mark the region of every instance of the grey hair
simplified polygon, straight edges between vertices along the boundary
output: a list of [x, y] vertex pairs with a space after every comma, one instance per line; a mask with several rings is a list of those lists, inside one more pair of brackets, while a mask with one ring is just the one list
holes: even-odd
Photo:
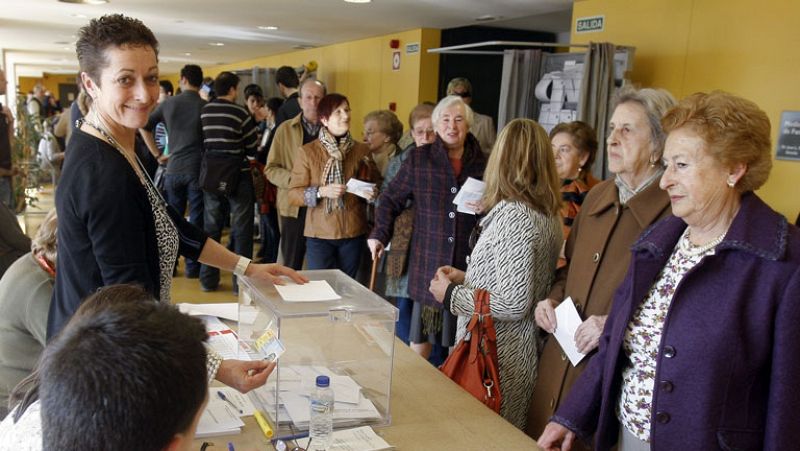
[[468, 129], [472, 127], [474, 117], [472, 109], [466, 104], [460, 96], [453, 95], [449, 95], [440, 100], [434, 109], [431, 117], [434, 127], [437, 127], [439, 121], [444, 111], [456, 105], [460, 106], [463, 108], [465, 119], [468, 125]]
[[306, 84], [313, 83], [322, 88], [323, 92], [323, 96], [328, 94], [327, 93], [327, 86], [322, 81], [318, 80], [315, 78], [306, 78], [300, 85], [298, 91], [302, 97], [302, 94], [303, 88]]
[[473, 91], [471, 83], [467, 78], [461, 77], [456, 77], [451, 80], [448, 84], [446, 92], [447, 95], [455, 95], [455, 89], [459, 87], [463, 87], [468, 93], [472, 94]]
[[661, 124], [661, 120], [667, 112], [677, 104], [676, 100], [671, 93], [664, 89], [658, 88], [645, 88], [639, 89], [632, 86], [627, 86], [620, 89], [615, 96], [614, 109], [618, 106], [625, 103], [635, 103], [643, 107], [647, 116], [651, 131], [651, 139], [653, 146], [653, 155], [651, 155], [651, 162], [660, 162], [662, 157], [663, 152], [666, 139], [666, 134], [663, 129]]
[[52, 208], [47, 214], [38, 229], [31, 243], [31, 250], [34, 255], [41, 255], [49, 261], [55, 263], [57, 259], [57, 218], [56, 209]]

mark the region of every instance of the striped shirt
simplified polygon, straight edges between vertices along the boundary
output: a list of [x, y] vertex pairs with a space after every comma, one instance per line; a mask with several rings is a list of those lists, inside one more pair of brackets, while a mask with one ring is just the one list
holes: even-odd
[[223, 99], [216, 99], [204, 105], [201, 111], [201, 121], [204, 138], [204, 147], [207, 152], [214, 153], [224, 153], [245, 156], [254, 156], [258, 141], [258, 137], [256, 125], [250, 114], [244, 107]]

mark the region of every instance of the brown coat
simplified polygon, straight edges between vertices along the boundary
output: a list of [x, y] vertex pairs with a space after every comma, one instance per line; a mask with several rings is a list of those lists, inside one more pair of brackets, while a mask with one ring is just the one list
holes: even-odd
[[[594, 315], [607, 315], [610, 311], [614, 292], [623, 280], [630, 260], [630, 248], [641, 233], [650, 225], [671, 214], [669, 199], [666, 193], [659, 188], [657, 180], [628, 201], [626, 206], [620, 207], [618, 192], [614, 179], [609, 179], [595, 186], [588, 194], [574, 223], [565, 248], [568, 265], [559, 269], [549, 297], [559, 302], [569, 295], [584, 319]], [[530, 436], [537, 438], [586, 365], [591, 354], [575, 367], [567, 360], [556, 340], [548, 336], [539, 361], [539, 372], [531, 403], [526, 431]]]
[[[329, 214], [325, 213], [325, 199], [319, 199], [316, 206], [308, 206], [305, 223], [304, 236], [323, 239], [341, 239], [358, 237], [368, 232], [366, 213], [366, 200], [351, 193], [344, 193], [344, 209], [335, 209]], [[289, 186], [288, 199], [291, 206], [305, 206], [304, 192], [307, 187], [320, 187], [323, 171], [329, 156], [328, 152], [317, 139], [297, 149], [295, 156]], [[366, 144], [356, 141], [345, 156], [342, 165], [344, 183], [351, 178], [358, 178], [357, 174], [364, 159], [370, 152]], [[380, 185], [380, 174], [374, 174], [369, 181]]]
[[299, 148], [303, 145], [303, 128], [301, 120], [302, 114], [298, 114], [297, 116], [280, 124], [274, 132], [274, 138], [267, 159], [264, 172], [268, 180], [277, 187], [277, 194], [276, 205], [280, 216], [297, 218], [299, 207], [289, 203], [288, 192], [294, 161], [294, 156]]

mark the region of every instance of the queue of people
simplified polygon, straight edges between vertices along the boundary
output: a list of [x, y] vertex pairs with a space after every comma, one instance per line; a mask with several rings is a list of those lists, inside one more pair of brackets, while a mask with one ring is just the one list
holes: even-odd
[[[207, 395], [207, 384], [214, 379], [246, 392], [265, 383], [276, 364], [224, 359], [206, 347], [204, 326], [169, 306], [173, 274], [179, 254], [207, 291], [217, 289], [221, 270], [256, 278], [282, 284], [284, 276], [304, 284], [300, 269], [340, 269], [355, 279], [364, 263], [380, 264], [386, 276], [385, 292], [400, 308], [397, 335], [425, 359], [467, 338], [477, 290], [488, 292], [495, 331], [503, 418], [535, 438], [543, 449], [790, 449], [800, 438], [791, 423], [800, 395], [792, 384], [800, 369], [796, 356], [800, 341], [800, 231], [753, 193], [768, 179], [772, 163], [769, 118], [755, 103], [723, 92], [697, 93], [678, 102], [664, 89], [622, 87], [616, 94], [605, 150], [611, 178], [599, 182], [591, 173], [600, 147], [593, 129], [583, 122], [559, 124], [549, 134], [532, 119], [513, 119], [496, 136], [468, 105], [473, 86], [456, 78], [439, 104], [420, 104], [410, 112], [410, 144], [402, 148], [403, 124], [390, 110], [365, 114], [363, 143], [350, 134], [353, 112], [347, 97], [310, 78], [301, 82], [281, 67], [278, 84], [288, 100], [265, 99], [259, 85], [245, 88], [245, 107], [238, 104], [239, 77], [224, 71], [211, 83], [212, 99], [203, 101], [202, 70], [187, 66], [180, 76], [183, 93], [156, 106], [158, 95], [158, 40], [142, 22], [117, 14], [93, 20], [79, 32], [77, 49], [88, 108], [71, 136], [55, 203], [27, 254], [18, 257], [0, 281], [0, 418], [0, 431], [12, 446], [42, 449], [180, 449], [190, 441]], [[582, 320], [572, 339], [586, 358], [572, 366], [554, 335], [559, 326], [555, 309], [570, 297]], [[461, 209], [452, 202], [469, 177], [486, 183], [481, 200]], [[81, 381], [97, 379], [101, 391], [138, 416], [123, 419]], [[255, 200], [261, 217], [262, 263], [251, 262]], [[137, 401], [143, 386], [171, 393], [171, 403]], [[155, 154], [167, 164], [167, 196], [154, 184]], [[151, 133], [159, 122], [164, 124], [171, 152], [163, 156]], [[232, 251], [218, 243], [227, 216], [232, 215]], [[347, 189], [351, 178], [373, 185], [368, 191]], [[266, 180], [254, 184], [252, 167]], [[100, 354], [121, 364], [103, 365]]]

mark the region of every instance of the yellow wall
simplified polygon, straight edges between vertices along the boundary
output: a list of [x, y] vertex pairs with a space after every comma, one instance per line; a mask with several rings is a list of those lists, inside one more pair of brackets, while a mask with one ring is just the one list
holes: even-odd
[[45, 89], [51, 91], [54, 95], [58, 96], [59, 92], [59, 84], [76, 84], [76, 75], [72, 74], [54, 74], [44, 73], [41, 78], [31, 77], [19, 77], [18, 82], [18, 90], [25, 94], [33, 90], [34, 86], [38, 83], [41, 83]]
[[[800, 43], [800, 31], [795, 22], [800, 15], [800, 2], [785, 0], [768, 0], [757, 2], [750, 0], [584, 0], [574, 2], [572, 42], [606, 41], [621, 45], [636, 46], [634, 66], [631, 78], [640, 85], [666, 88], [679, 98], [698, 91], [723, 90], [745, 97], [757, 103], [769, 115], [773, 130], [773, 156], [780, 115], [783, 110], [800, 110], [800, 84], [797, 73], [800, 62], [800, 52], [796, 52], [796, 44]], [[770, 178], [759, 193], [770, 205], [793, 221], [800, 209], [800, 198], [796, 195], [800, 178], [800, 162], [775, 160]], [[575, 18], [595, 15], [605, 15], [605, 31], [579, 34], [574, 31]]]
[[[318, 64], [317, 78], [326, 83], [329, 92], [340, 92], [349, 98], [353, 115], [351, 131], [356, 139], [361, 139], [363, 132], [362, 118], [371, 111], [379, 109], [388, 109], [390, 101], [396, 103], [398, 116], [404, 124], [412, 108], [422, 101], [436, 101], [439, 59], [438, 55], [427, 53], [427, 49], [438, 47], [440, 42], [440, 31], [431, 29], [416, 29], [393, 34], [248, 60], [226, 65], [204, 68], [205, 75], [215, 77], [220, 71], [247, 69], [255, 66], [276, 68], [283, 65], [296, 66], [315, 60]], [[401, 61], [400, 70], [392, 71], [392, 50], [389, 43], [393, 39], [398, 39], [400, 43]], [[409, 55], [405, 54], [405, 44], [420, 43], [420, 52]]]

